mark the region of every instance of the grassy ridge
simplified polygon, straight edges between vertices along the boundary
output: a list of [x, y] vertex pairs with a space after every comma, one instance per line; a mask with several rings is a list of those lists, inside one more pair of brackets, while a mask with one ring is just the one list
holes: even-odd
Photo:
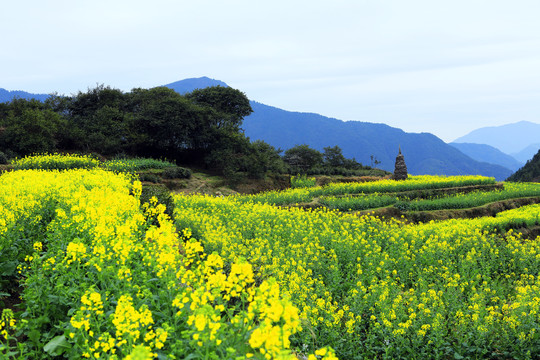
[[462, 209], [482, 206], [489, 203], [503, 200], [527, 197], [535, 197], [540, 196], [540, 184], [512, 183], [506, 183], [503, 189], [491, 189], [494, 191], [485, 191], [484, 189], [463, 193], [448, 194], [440, 193], [434, 198], [424, 198], [410, 199], [407, 195], [414, 195], [414, 192], [400, 193], [382, 194], [376, 193], [359, 196], [355, 195], [341, 196], [329, 196], [321, 197], [317, 202], [332, 209], [337, 209], [343, 211], [358, 211], [372, 209], [392, 205], [402, 211], [429, 211], [447, 209]]
[[339, 183], [333, 183], [323, 186], [294, 188], [286, 191], [273, 191], [247, 196], [242, 196], [238, 199], [243, 202], [249, 202], [266, 203], [274, 205], [287, 205], [313, 201], [316, 197], [356, 194], [370, 194], [375, 193], [379, 194], [417, 190], [437, 189], [475, 185], [488, 185], [497, 184], [493, 178], [478, 176], [449, 176], [447, 177], [423, 175], [425, 176], [412, 176], [404, 181], [396, 181], [388, 179], [377, 181], [361, 182]]
[[340, 358], [430, 358], [498, 358], [498, 354], [519, 359], [540, 357], [540, 339], [535, 329], [540, 323], [536, 298], [540, 296], [537, 274], [540, 269], [540, 241], [527, 241], [512, 232], [502, 236], [498, 232], [509, 227], [538, 225], [540, 206], [535, 205], [501, 213], [495, 218], [466, 219], [407, 226], [399, 222], [387, 223], [369, 216], [358, 217], [324, 209], [306, 211], [297, 208], [280, 209], [270, 205], [250, 202], [244, 203], [238, 198], [219, 198], [196, 196], [179, 196], [177, 200], [178, 226], [189, 227], [207, 248], [217, 252], [226, 259], [246, 258], [255, 265], [260, 277], [275, 277], [297, 307], [306, 323], [305, 330], [293, 338], [293, 344], [301, 348], [326, 344], [335, 348]]

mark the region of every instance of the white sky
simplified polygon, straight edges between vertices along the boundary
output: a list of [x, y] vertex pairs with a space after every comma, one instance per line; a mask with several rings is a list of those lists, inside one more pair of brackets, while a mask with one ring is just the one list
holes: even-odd
[[386, 123], [409, 132], [431, 132], [448, 142], [479, 127], [499, 125], [525, 120], [540, 123], [540, 0], [363, 0], [335, 1], [181, 0], [92, 0], [33, 0], [11, 1], [3, 0], [0, 5], [0, 88], [38, 93], [75, 93], [101, 83], [127, 91], [135, 87], [154, 87], [187, 78], [205, 76], [220, 80], [244, 92], [250, 99], [291, 111], [313, 112], [340, 119]]

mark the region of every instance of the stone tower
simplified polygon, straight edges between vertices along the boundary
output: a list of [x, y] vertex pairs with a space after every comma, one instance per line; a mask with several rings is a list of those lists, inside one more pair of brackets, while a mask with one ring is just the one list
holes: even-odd
[[402, 155], [400, 147], [399, 148], [399, 153], [396, 158], [395, 164], [395, 168], [394, 173], [392, 178], [395, 180], [404, 180], [408, 178], [407, 168], [405, 163], [404, 156]]

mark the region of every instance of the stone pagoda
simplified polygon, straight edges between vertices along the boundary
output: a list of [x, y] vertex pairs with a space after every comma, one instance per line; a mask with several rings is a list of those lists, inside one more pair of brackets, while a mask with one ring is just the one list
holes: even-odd
[[394, 173], [392, 177], [395, 180], [404, 180], [408, 178], [408, 174], [407, 169], [405, 162], [404, 157], [401, 152], [401, 148], [399, 146], [399, 153], [396, 158], [395, 164], [395, 168]]

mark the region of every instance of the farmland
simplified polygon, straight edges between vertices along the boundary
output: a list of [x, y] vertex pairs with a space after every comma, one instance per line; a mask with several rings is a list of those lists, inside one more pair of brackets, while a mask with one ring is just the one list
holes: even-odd
[[[197, 194], [174, 194], [174, 217], [169, 217], [157, 198], [141, 206], [139, 198], [143, 189], [135, 174], [92, 167], [88, 169], [52, 170], [16, 170], [0, 175], [0, 305], [5, 307], [0, 322], [0, 354], [9, 359], [66, 357], [70, 358], [285, 359], [394, 359], [398, 358], [453, 359], [532, 359], [540, 357], [540, 275], [540, 239], [532, 235], [539, 224], [540, 205], [534, 203], [540, 196], [540, 184], [496, 183], [493, 179], [475, 176], [457, 177], [416, 176], [401, 182], [386, 180], [309, 186], [277, 192], [219, 197]], [[510, 201], [527, 205], [501, 211], [493, 216], [466, 216], [442, 221], [417, 221], [418, 212], [464, 211]], [[383, 208], [399, 217], [372, 216]]]

